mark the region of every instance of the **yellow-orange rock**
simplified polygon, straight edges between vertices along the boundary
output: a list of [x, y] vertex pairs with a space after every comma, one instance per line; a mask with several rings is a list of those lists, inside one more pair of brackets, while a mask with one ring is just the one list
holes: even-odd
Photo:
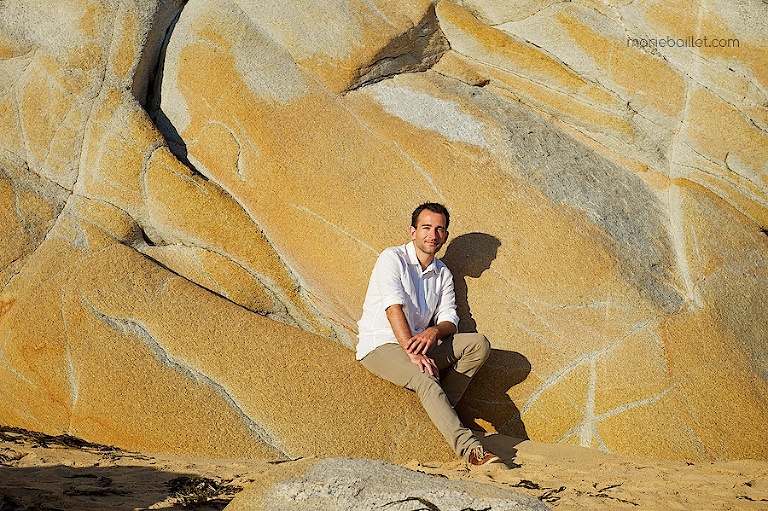
[[485, 332], [495, 350], [458, 409], [463, 418], [489, 430], [660, 458], [768, 458], [768, 398], [768, 237], [768, 129], [763, 8], [669, 1], [610, 5], [583, 1], [532, 5], [492, 0], [252, 3], [240, 1], [70, 0], [52, 15], [24, 0], [0, 3], [0, 391], [0, 422], [129, 448], [225, 456], [364, 456], [399, 461], [452, 456], [411, 394], [374, 378], [354, 362], [355, 329], [370, 271], [380, 250], [404, 242], [411, 209], [424, 199], [444, 202], [452, 212], [451, 239], [443, 259], [454, 271], [463, 328]]

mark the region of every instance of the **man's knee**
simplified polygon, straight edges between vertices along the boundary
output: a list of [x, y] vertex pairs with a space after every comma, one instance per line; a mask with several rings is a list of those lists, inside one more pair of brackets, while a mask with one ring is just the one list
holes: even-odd
[[456, 334], [463, 336], [462, 341], [465, 346], [463, 352], [467, 354], [471, 353], [475, 359], [485, 362], [489, 356], [491, 351], [490, 343], [484, 335], [475, 332], [475, 333]]

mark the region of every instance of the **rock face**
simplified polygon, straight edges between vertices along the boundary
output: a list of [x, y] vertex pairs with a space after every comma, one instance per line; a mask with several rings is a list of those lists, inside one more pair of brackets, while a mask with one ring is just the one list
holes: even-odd
[[391, 509], [397, 511], [420, 509], [438, 509], [444, 511], [479, 509], [498, 511], [546, 511], [548, 507], [535, 498], [512, 491], [466, 481], [453, 481], [429, 475], [379, 461], [342, 458], [328, 458], [321, 461], [313, 460], [278, 471], [272, 471], [264, 478], [236, 497], [225, 509], [231, 511], [261, 509], [268, 511], [303, 509], [330, 511]]
[[71, 0], [47, 9], [25, 0], [7, 0], [0, 10], [0, 423], [137, 449], [223, 456], [364, 456], [396, 461], [452, 457], [412, 395], [370, 376], [353, 359], [356, 324], [374, 258], [385, 247], [405, 242], [410, 210], [425, 199], [443, 201], [452, 211], [451, 238], [443, 259], [454, 270], [463, 330], [475, 327], [490, 339], [494, 353], [458, 408], [463, 417], [491, 431], [653, 457], [691, 459], [768, 457], [768, 329], [763, 318], [768, 317], [768, 92], [765, 2], [681, 4], [675, 0], [610, 5], [576, 2], [417, 1], [247, 2], [241, 1]]

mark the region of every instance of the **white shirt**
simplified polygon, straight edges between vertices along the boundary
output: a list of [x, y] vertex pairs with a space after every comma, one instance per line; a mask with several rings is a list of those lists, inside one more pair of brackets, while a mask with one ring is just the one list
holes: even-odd
[[380, 345], [398, 342], [385, 313], [386, 309], [392, 305], [401, 304], [413, 336], [423, 331], [432, 324], [449, 321], [458, 326], [459, 319], [456, 311], [454, 285], [451, 272], [439, 259], [435, 259], [426, 269], [422, 270], [412, 242], [405, 245], [388, 248], [380, 254], [372, 273], [364, 303], [362, 316], [358, 323], [358, 339], [356, 357], [359, 361]]

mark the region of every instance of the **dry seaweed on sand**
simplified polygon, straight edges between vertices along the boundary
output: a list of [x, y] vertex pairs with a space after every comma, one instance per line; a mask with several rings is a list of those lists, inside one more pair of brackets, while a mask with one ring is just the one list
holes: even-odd
[[[12, 450], [3, 448], [4, 449], [0, 449], [0, 465], [5, 465], [22, 459], [25, 455]], [[2, 511], [2, 508], [0, 508], [0, 511]]]
[[234, 495], [240, 492], [243, 488], [239, 486], [227, 484], [227, 482], [219, 482], [209, 478], [182, 476], [167, 482], [169, 490], [173, 492], [173, 496], [179, 504], [185, 507], [206, 503], [221, 499], [223, 496], [228, 501], [232, 499]]

